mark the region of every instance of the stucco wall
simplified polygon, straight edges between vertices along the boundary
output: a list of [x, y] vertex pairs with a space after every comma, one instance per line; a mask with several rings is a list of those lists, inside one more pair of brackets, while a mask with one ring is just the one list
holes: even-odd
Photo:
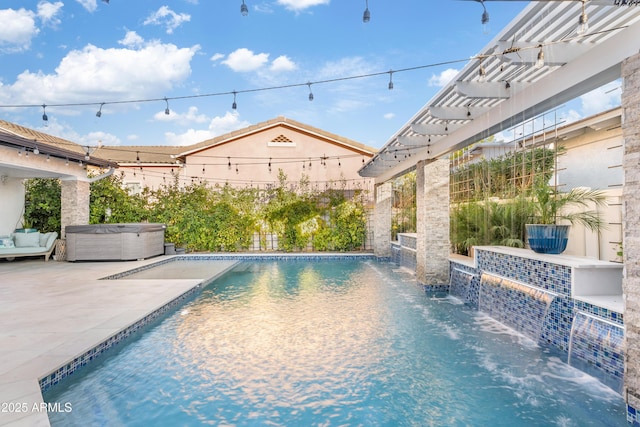
[[346, 183], [346, 188], [361, 188], [373, 192], [373, 180], [360, 177], [357, 171], [370, 156], [317, 135], [282, 126], [276, 126], [187, 155], [184, 166], [164, 167], [141, 164], [133, 166], [120, 165], [118, 173], [125, 172], [124, 183], [130, 185], [136, 183], [143, 187], [157, 188], [171, 180], [173, 175], [177, 175], [181, 185], [188, 185], [193, 182], [206, 182], [212, 185], [222, 185], [227, 184], [239, 187], [254, 187], [265, 188], [278, 182], [278, 172], [281, 168], [286, 175], [288, 182], [297, 183], [305, 176], [312, 183], [316, 183], [323, 187], [327, 185], [337, 188], [342, 188], [342, 182]]
[[0, 235], [7, 235], [13, 232], [15, 228], [21, 225], [21, 220], [25, 197], [25, 191], [22, 179], [8, 177], [4, 178], [0, 177], [0, 199], [3, 203], [0, 203]]

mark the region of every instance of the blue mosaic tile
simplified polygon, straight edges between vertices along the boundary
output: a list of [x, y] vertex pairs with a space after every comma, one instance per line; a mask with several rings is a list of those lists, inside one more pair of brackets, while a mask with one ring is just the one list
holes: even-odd
[[608, 375], [622, 379], [624, 371], [624, 331], [622, 326], [601, 319], [587, 313], [579, 312], [575, 315], [571, 335], [569, 360], [577, 359], [583, 361]]
[[475, 279], [475, 272], [470, 268], [459, 268], [467, 266], [457, 266], [451, 267], [450, 292], [451, 294], [472, 305], [477, 307], [478, 301], [478, 286], [476, 285], [477, 281]]
[[[476, 307], [480, 307], [479, 297], [480, 291], [476, 285], [483, 273], [488, 273], [536, 287], [556, 295], [549, 305], [546, 317], [538, 339], [539, 343], [551, 346], [561, 351], [568, 356], [571, 333], [574, 318], [578, 312], [586, 313], [604, 321], [620, 326], [624, 326], [624, 314], [571, 298], [571, 267], [523, 257], [484, 250], [476, 250], [477, 268], [473, 268], [451, 261], [452, 280], [450, 292]], [[591, 353], [576, 357], [582, 359], [587, 365], [592, 366], [601, 371], [615, 383], [622, 382], [624, 374], [624, 358], [621, 351], [600, 347], [594, 341], [582, 344], [590, 348]], [[473, 275], [471, 281], [466, 276]], [[516, 297], [514, 304], [520, 303]], [[454, 273], [456, 269], [463, 272]]]
[[414, 248], [404, 246], [398, 243], [392, 243], [391, 250], [392, 248], [392, 254], [391, 258], [394, 263], [399, 266], [407, 268], [413, 271], [416, 271], [417, 263], [416, 252]]
[[624, 324], [623, 319], [623, 314], [618, 312], [613, 311], [606, 308], [596, 306], [592, 304], [580, 301], [576, 301], [576, 308], [580, 311], [592, 314], [599, 317], [617, 324], [622, 325]]
[[546, 322], [550, 307], [555, 295], [541, 289], [532, 287], [526, 284], [486, 273], [483, 273], [480, 284], [479, 309], [500, 322], [522, 333], [538, 343]]

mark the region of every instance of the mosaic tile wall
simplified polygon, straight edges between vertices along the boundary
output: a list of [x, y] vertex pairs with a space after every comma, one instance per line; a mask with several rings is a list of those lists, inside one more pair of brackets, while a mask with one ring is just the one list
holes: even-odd
[[[451, 275], [450, 292], [478, 308], [480, 289], [479, 283], [483, 272], [487, 272], [540, 288], [557, 294], [551, 302], [538, 342], [555, 347], [563, 352], [568, 356], [571, 333], [574, 317], [579, 313], [585, 313], [612, 324], [601, 327], [609, 330], [608, 335], [616, 337], [622, 330], [615, 325], [623, 326], [623, 314], [571, 298], [571, 267], [488, 251], [479, 250], [476, 252], [477, 268], [451, 261]], [[604, 381], [608, 384], [620, 384], [624, 374], [624, 352], [617, 344], [617, 338], [607, 341], [600, 340], [598, 333], [587, 337], [580, 337], [581, 346], [591, 351], [578, 351], [572, 358], [582, 360], [588, 367], [609, 377], [613, 381]], [[473, 275], [472, 280], [468, 278], [469, 274]]]
[[[570, 344], [571, 349], [569, 362], [575, 358], [584, 361], [590, 365], [596, 366], [606, 374], [617, 379], [621, 390], [624, 368], [624, 328], [620, 325], [612, 324], [589, 314], [578, 312], [574, 318], [572, 334]], [[606, 353], [610, 357], [603, 357]]]
[[[393, 242], [391, 246], [392, 252], [392, 259], [394, 263], [402, 267], [405, 267], [413, 271], [417, 270], [416, 269], [417, 263], [416, 252], [413, 248], [404, 246], [398, 242]], [[413, 243], [415, 246], [415, 239], [413, 239]]]
[[532, 339], [538, 341], [546, 322], [549, 305], [555, 296], [550, 293], [523, 284], [483, 272], [480, 285], [479, 309], [500, 322], [518, 331]]
[[479, 297], [480, 275], [476, 269], [460, 264], [451, 263], [451, 268], [450, 293], [473, 306], [478, 307], [479, 303], [478, 298]]

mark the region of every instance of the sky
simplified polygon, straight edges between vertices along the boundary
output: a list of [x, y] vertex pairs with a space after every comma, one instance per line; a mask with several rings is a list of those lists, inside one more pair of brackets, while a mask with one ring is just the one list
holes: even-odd
[[[0, 4], [0, 118], [85, 145], [189, 145], [281, 115], [379, 149], [459, 71], [527, 5], [526, 1], [487, 3], [490, 20], [486, 28], [481, 25], [482, 5], [475, 1], [449, 0], [369, 0], [370, 22], [362, 22], [367, 0], [245, 0], [249, 13], [244, 17], [240, 12], [242, 0], [71, 0], [57, 1], [3, 0]], [[562, 114], [572, 121], [619, 105], [619, 82], [614, 82], [565, 106]]]

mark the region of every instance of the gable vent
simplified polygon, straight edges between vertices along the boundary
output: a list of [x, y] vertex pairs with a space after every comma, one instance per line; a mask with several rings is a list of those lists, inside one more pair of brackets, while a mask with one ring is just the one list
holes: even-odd
[[281, 133], [279, 136], [270, 141], [267, 145], [271, 147], [294, 147], [297, 145], [293, 141]]
[[281, 143], [291, 143], [294, 141], [292, 141], [287, 137], [286, 136], [281, 134], [279, 136], [272, 140], [272, 142]]

